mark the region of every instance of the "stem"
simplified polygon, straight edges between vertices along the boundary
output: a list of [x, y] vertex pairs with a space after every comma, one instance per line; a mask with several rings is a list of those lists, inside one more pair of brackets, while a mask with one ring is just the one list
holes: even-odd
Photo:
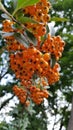
[[0, 10], [1, 10], [6, 13], [10, 18], [11, 16], [11, 15], [5, 8], [1, 2], [1, 0], [0, 1]]
[[16, 14], [17, 10], [15, 10], [12, 15], [13, 16]]
[[0, 74], [0, 80], [9, 72], [7, 71], [2, 77]]

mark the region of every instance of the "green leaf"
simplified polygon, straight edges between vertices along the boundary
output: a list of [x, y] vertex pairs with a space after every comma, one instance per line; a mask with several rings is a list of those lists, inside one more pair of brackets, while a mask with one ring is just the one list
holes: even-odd
[[1, 33], [3, 37], [12, 36], [14, 35], [14, 32], [6, 32], [0, 31], [0, 35]]
[[28, 125], [29, 123], [30, 125], [30, 123], [27, 116], [25, 114], [25, 116], [22, 123], [24, 123], [22, 125], [22, 129], [20, 130], [26, 130], [26, 129]]
[[66, 22], [70, 20], [66, 18], [64, 18], [56, 17], [52, 17], [51, 20], [51, 21], [60, 22]]
[[39, 2], [39, 0], [18, 0], [17, 3], [17, 5], [15, 11], [13, 12], [13, 16], [19, 9], [24, 8], [27, 6], [30, 6], [35, 4]]
[[31, 32], [27, 30], [26, 29], [26, 34], [29, 41], [31, 43], [36, 46], [37, 44], [37, 40], [33, 34], [31, 33], [33, 32]]
[[39, 23], [37, 21], [29, 17], [22, 16], [18, 18], [19, 22], [24, 23], [28, 23], [26, 22], [33, 23]]
[[54, 55], [51, 55], [51, 59], [50, 64], [51, 68], [53, 68], [56, 62], [56, 59]]
[[2, 18], [11, 20], [11, 18], [5, 13], [1, 14], [1, 16]]
[[17, 32], [14, 36], [18, 42], [19, 42], [25, 46], [25, 47], [29, 47], [29, 43], [30, 44], [26, 37], [22, 34], [18, 33]]

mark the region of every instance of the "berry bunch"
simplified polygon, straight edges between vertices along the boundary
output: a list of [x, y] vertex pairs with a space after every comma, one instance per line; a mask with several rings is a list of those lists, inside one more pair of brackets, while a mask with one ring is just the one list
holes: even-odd
[[39, 36], [43, 36], [46, 32], [46, 25], [47, 23], [50, 19], [50, 17], [48, 13], [51, 6], [49, 2], [46, 0], [40, 0], [40, 2], [35, 5], [26, 7], [27, 8], [23, 9], [24, 16], [29, 16], [38, 22], [35, 24], [33, 23], [29, 24], [31, 23], [27, 23], [23, 24], [28, 28], [31, 29], [33, 34], [36, 36], [36, 34], [39, 38]]
[[47, 38], [44, 42], [44, 43], [41, 48], [41, 51], [47, 53], [45, 52], [50, 52], [51, 54], [55, 56], [56, 60], [58, 60], [62, 55], [62, 53], [64, 49], [65, 43], [61, 38], [60, 36], [55, 36], [51, 37], [50, 33]]
[[[16, 51], [21, 50], [21, 51], [25, 49], [24, 45], [18, 42], [13, 35], [9, 35], [11, 36], [4, 36], [5, 40], [6, 38], [7, 49], [9, 52], [13, 52]], [[7, 32], [8, 34], [8, 32], [13, 33], [14, 32], [18, 32], [22, 33], [22, 30], [20, 30], [13, 28], [13, 26], [15, 23], [15, 22], [8, 20], [4, 20], [3, 23], [3, 32]]]
[[[28, 106], [31, 103], [29, 101], [31, 100], [29, 98], [31, 98], [36, 104], [40, 104], [43, 101], [44, 98], [48, 98], [49, 94], [48, 94], [47, 90], [42, 90], [40, 88], [37, 88], [36, 86], [30, 86], [29, 91], [24, 89], [24, 88], [20, 88], [16, 85], [13, 87], [13, 90], [16, 95], [22, 104], [24, 104], [26, 106]], [[28, 98], [28, 97], [30, 97]], [[29, 100], [28, 99], [29, 99]]]
[[16, 84], [13, 88], [13, 90], [16, 95], [16, 97], [17, 95], [19, 99], [22, 104], [26, 102], [27, 93], [26, 90], [22, 89], [23, 88], [18, 88], [18, 86]]
[[40, 104], [43, 100], [44, 98], [48, 98], [49, 94], [48, 94], [47, 90], [42, 90], [38, 88], [35, 87], [37, 86], [31, 86], [30, 89], [30, 97], [36, 104]]
[[[48, 83], [49, 85], [59, 80], [59, 74], [57, 70], [57, 67], [59, 67], [59, 66], [55, 67], [56, 65], [55, 63], [54, 67], [55, 68], [51, 68], [50, 63], [51, 57], [49, 53], [42, 54], [41, 52], [34, 47], [30, 47], [21, 52], [17, 52], [16, 54], [11, 54], [10, 57], [10, 62], [11, 68], [14, 72], [16, 76], [16, 78], [19, 78], [20, 79], [22, 84], [25, 85], [25, 80], [28, 81], [32, 81], [33, 77], [35, 74], [39, 77], [46, 77], [48, 81]], [[23, 80], [24, 78], [24, 82]]]
[[[14, 37], [13, 35], [7, 36], [4, 37], [6, 41], [7, 50], [9, 51], [10, 63], [10, 67], [13, 71], [14, 72], [17, 79], [19, 79], [20, 83], [20, 86], [16, 86], [16, 84], [13, 88], [13, 91], [15, 94], [19, 99], [21, 103], [27, 106], [30, 104], [30, 99], [32, 99], [34, 103], [39, 104], [41, 104], [44, 99], [44, 98], [48, 98], [49, 94], [46, 87], [44, 86], [48, 86], [58, 81], [60, 77], [59, 71], [60, 67], [60, 66], [57, 62], [61, 56], [64, 49], [64, 45], [65, 45], [64, 41], [62, 40], [60, 36], [54, 36], [52, 37], [49, 33], [47, 36], [42, 45], [41, 47], [42, 40], [42, 36], [44, 36], [46, 32], [46, 26], [49, 19], [50, 18], [48, 14], [49, 10], [51, 6], [49, 2], [46, 0], [40, 0], [40, 2], [32, 6], [27, 7], [24, 9], [22, 9], [24, 17], [25, 16], [27, 16], [36, 20], [39, 23], [24, 23], [24, 26], [32, 32], [37, 39], [37, 46], [34, 46], [31, 42], [30, 44], [28, 48], [27, 48]], [[17, 32], [18, 33], [23, 34], [23, 30], [22, 28], [18, 29], [17, 28], [13, 28], [13, 24], [14, 26], [15, 22], [9, 20], [5, 20], [4, 22], [3, 20], [3, 31], [9, 33]], [[52, 56], [54, 56], [55, 60], [56, 60], [53, 66], [51, 66]]]

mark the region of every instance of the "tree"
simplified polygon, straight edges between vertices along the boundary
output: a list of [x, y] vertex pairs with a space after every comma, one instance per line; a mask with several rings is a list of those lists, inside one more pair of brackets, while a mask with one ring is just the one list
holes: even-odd
[[73, 98], [72, 101], [72, 107], [71, 114], [68, 125], [68, 130], [70, 129], [71, 130], [73, 129]]

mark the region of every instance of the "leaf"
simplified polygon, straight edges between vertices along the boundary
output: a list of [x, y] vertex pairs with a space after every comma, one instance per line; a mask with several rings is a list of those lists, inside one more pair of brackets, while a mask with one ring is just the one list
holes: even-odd
[[4, 13], [0, 15], [5, 19], [7, 19], [11, 20], [11, 19], [7, 14]]
[[14, 23], [13, 27], [12, 25], [13, 29], [19, 29], [20, 30], [24, 28], [17, 23]]
[[18, 42], [22, 43], [25, 47], [29, 47], [29, 43], [30, 44], [26, 37], [22, 34], [17, 33], [16, 32], [14, 36]]
[[27, 6], [30, 6], [35, 4], [39, 2], [39, 0], [18, 0], [17, 3], [16, 9], [14, 10], [13, 15], [19, 10], [19, 9], [24, 8]]
[[0, 31], [0, 35], [1, 33], [3, 37], [12, 36], [14, 35], [14, 32], [6, 32]]
[[66, 18], [64, 18], [56, 17], [52, 17], [51, 20], [51, 21], [60, 22], [65, 22], [70, 20]]
[[20, 130], [26, 130], [27, 127], [30, 122], [29, 121], [27, 116], [26, 118], [26, 114], [23, 120], [22, 129]]
[[0, 31], [0, 33], [1, 33], [3, 37], [12, 36], [14, 35], [14, 32], [9, 32], [11, 33], [7, 32]]
[[29, 41], [31, 43], [36, 46], [37, 44], [37, 39], [35, 37], [30, 31], [26, 30], [26, 34]]
[[33, 19], [29, 17], [22, 16], [18, 18], [19, 22], [24, 23], [28, 23], [26, 22], [33, 23], [39, 23]]
[[51, 55], [50, 65], [52, 69], [53, 68], [56, 62], [56, 59], [54, 55]]

